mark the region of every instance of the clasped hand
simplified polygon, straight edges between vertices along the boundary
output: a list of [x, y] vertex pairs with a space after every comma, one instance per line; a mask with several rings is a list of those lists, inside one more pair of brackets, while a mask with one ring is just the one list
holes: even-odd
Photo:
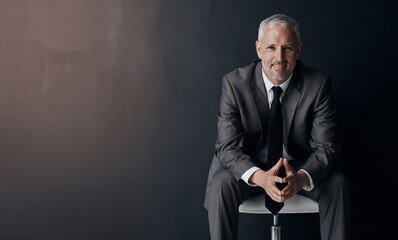
[[[305, 186], [309, 185], [309, 179], [307, 175], [303, 172], [296, 172], [290, 165], [286, 159], [281, 158], [271, 169], [267, 171], [259, 170], [253, 173], [249, 180], [255, 184], [261, 187], [266, 191], [267, 195], [271, 197], [274, 201], [279, 202], [283, 202], [290, 198], [294, 195], [301, 189]], [[286, 177], [282, 178], [278, 176], [279, 171], [282, 166], [284, 166], [286, 174]], [[287, 183], [287, 185], [281, 190], [276, 186], [276, 183]]]

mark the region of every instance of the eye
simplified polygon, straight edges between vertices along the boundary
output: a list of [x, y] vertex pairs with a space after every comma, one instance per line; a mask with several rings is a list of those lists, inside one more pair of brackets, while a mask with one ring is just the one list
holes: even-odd
[[285, 46], [283, 49], [286, 50], [291, 51], [295, 50], [290, 46]]
[[268, 46], [267, 49], [271, 50], [275, 50], [275, 46]]

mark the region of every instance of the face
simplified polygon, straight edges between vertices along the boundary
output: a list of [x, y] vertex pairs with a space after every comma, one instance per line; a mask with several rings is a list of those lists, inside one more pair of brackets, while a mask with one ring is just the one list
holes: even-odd
[[279, 85], [286, 81], [290, 75], [292, 73], [302, 48], [302, 43], [298, 43], [294, 29], [290, 27], [276, 25], [265, 27], [261, 41], [262, 42], [256, 41], [256, 48], [258, 56], [262, 61], [263, 70], [268, 79], [275, 85]]

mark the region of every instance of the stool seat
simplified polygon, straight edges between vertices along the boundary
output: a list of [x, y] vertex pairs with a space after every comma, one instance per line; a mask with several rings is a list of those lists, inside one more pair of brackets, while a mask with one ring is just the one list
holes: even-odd
[[[284, 202], [284, 206], [279, 213], [281, 214], [308, 213], [318, 213], [319, 211], [318, 207], [318, 203], [306, 197], [296, 194], [291, 198]], [[253, 197], [247, 200], [241, 204], [239, 208], [239, 212], [243, 213], [262, 214], [272, 214], [265, 206], [265, 193]]]

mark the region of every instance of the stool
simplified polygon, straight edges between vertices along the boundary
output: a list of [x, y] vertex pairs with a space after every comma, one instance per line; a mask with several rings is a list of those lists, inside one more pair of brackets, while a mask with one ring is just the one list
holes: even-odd
[[[296, 194], [291, 198], [284, 202], [284, 206], [279, 213], [280, 214], [289, 214], [312, 213], [318, 213], [319, 211], [318, 207], [318, 203], [306, 197]], [[249, 199], [242, 203], [239, 208], [239, 213], [264, 214], [272, 214], [265, 206], [265, 192], [264, 194], [260, 194]], [[271, 240], [281, 240], [281, 226], [279, 223], [279, 215], [273, 215], [273, 226], [271, 226]]]

